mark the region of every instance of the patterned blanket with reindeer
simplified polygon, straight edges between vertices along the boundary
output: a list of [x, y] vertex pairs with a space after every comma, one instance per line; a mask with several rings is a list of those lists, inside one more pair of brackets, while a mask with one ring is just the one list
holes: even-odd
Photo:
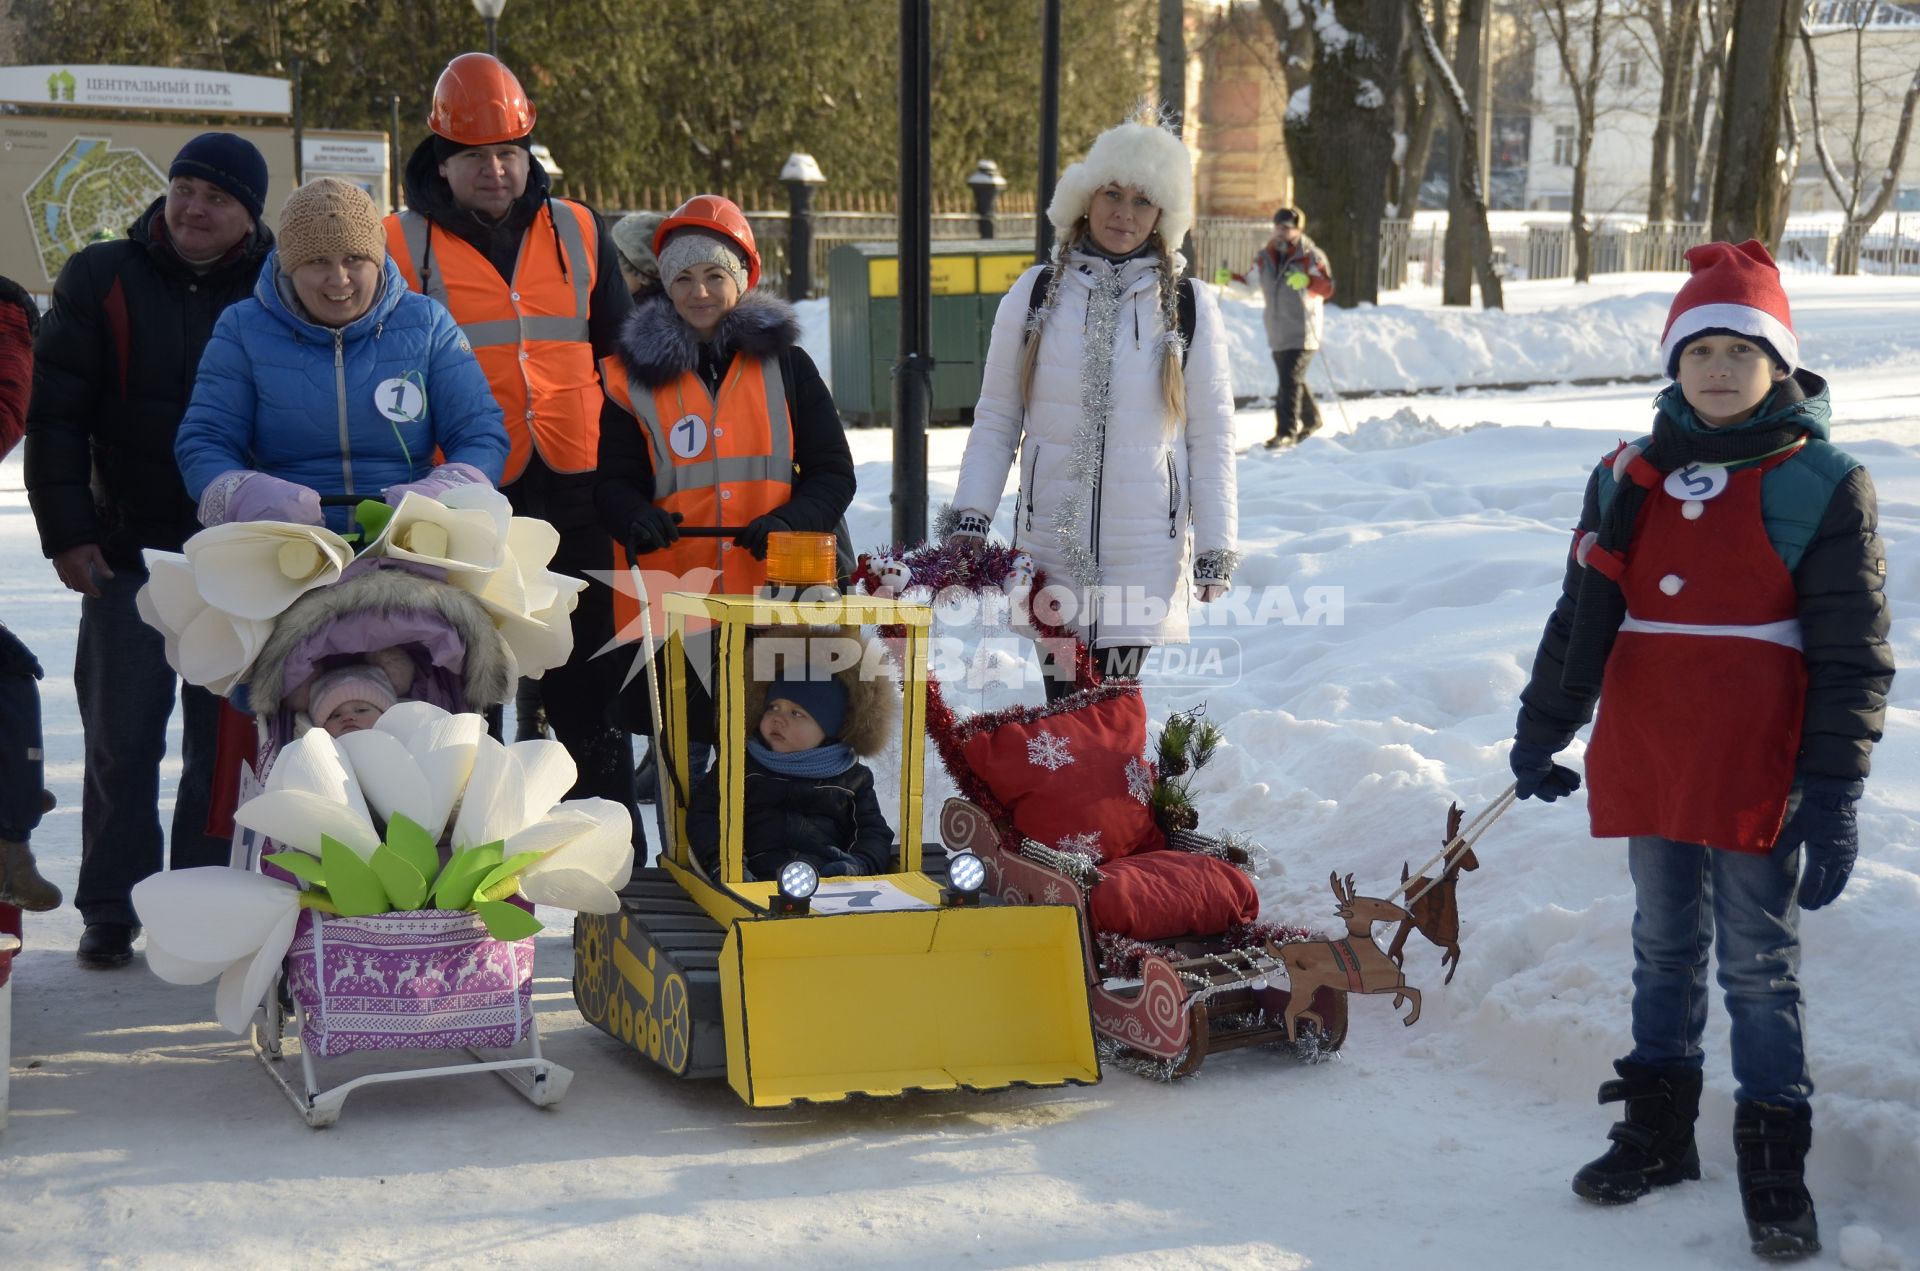
[[534, 952], [532, 937], [506, 943], [489, 937], [479, 916], [469, 911], [430, 910], [320, 919], [310, 910], [303, 913], [287, 961], [288, 989], [303, 1012], [301, 1042], [311, 1055], [329, 1058], [358, 1050], [496, 1048], [509, 1048], [525, 1038], [530, 1026]]

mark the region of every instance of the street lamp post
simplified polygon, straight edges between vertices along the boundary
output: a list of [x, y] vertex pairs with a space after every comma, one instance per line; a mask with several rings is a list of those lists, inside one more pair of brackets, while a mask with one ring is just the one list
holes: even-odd
[[487, 50], [490, 55], [497, 57], [497, 22], [504, 9], [506, 0], [473, 0], [474, 7], [485, 23], [487, 35]]
[[979, 234], [982, 239], [993, 239], [995, 235], [995, 206], [1000, 193], [1008, 184], [993, 159], [982, 159], [967, 180], [975, 201]]
[[811, 261], [814, 221], [812, 202], [814, 189], [827, 181], [811, 154], [793, 152], [787, 159], [779, 175], [780, 181], [786, 185], [790, 196], [790, 211], [787, 256], [787, 297], [795, 302], [807, 299], [812, 287]]

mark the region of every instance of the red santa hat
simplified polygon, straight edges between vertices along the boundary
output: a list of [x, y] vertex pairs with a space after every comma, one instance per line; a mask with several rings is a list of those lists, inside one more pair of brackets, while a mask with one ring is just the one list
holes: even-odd
[[1761, 242], [1751, 239], [1737, 246], [1724, 242], [1709, 242], [1684, 253], [1691, 273], [1674, 298], [1660, 343], [1662, 359], [1669, 377], [1677, 377], [1679, 351], [1693, 338], [1718, 333], [1746, 336], [1764, 344], [1774, 359], [1790, 372], [1798, 368], [1798, 343], [1792, 327], [1790, 308], [1775, 261]]

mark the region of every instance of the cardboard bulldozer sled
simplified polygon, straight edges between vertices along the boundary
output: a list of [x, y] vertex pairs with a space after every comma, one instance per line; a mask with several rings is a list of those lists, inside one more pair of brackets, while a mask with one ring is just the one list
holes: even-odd
[[[756, 1107], [933, 1090], [1089, 1084], [1098, 1080], [1079, 913], [1070, 904], [1004, 905], [981, 890], [985, 872], [976, 861], [923, 857], [921, 838], [928, 611], [924, 606], [863, 596], [797, 602], [675, 593], [664, 596], [666, 685], [660, 786], [669, 837], [658, 866], [637, 871], [615, 916], [581, 915], [575, 925], [575, 996], [585, 1018], [679, 1077], [724, 1077], [743, 1100]], [[743, 835], [750, 635], [774, 629], [828, 631], [859, 623], [901, 628], [900, 805], [888, 815], [897, 836], [891, 872], [860, 878], [806, 879], [790, 865], [777, 880], [748, 880]], [[695, 859], [687, 835], [689, 685], [686, 653], [690, 622], [694, 635], [710, 629], [715, 645], [720, 835], [719, 869], [710, 872]]]

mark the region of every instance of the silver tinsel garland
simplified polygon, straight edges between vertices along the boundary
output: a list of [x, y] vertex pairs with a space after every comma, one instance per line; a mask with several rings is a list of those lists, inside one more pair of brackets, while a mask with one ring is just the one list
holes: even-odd
[[1112, 410], [1113, 360], [1126, 284], [1120, 269], [1105, 265], [1094, 267], [1088, 299], [1081, 374], [1081, 419], [1075, 431], [1069, 465], [1074, 484], [1055, 510], [1054, 523], [1067, 573], [1080, 587], [1096, 587], [1100, 581], [1099, 559], [1093, 548], [1092, 510], [1096, 489], [1101, 480], [1105, 437]]

